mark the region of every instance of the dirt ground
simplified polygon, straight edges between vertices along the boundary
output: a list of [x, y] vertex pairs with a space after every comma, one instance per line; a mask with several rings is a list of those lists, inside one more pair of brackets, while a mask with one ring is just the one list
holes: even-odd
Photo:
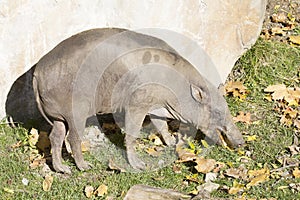
[[297, 30], [299, 33], [300, 19], [300, 0], [268, 0], [266, 15], [263, 27], [262, 34], [264, 36], [268, 39], [274, 39], [279, 41], [286, 42], [289, 40], [289, 36], [297, 34]]

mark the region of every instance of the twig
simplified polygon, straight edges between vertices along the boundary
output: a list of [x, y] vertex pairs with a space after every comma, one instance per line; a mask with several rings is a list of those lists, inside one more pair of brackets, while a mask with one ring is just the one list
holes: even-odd
[[298, 163], [294, 164], [293, 164], [285, 166], [275, 169], [274, 169], [269, 172], [273, 173], [272, 172], [280, 171], [287, 168], [296, 167], [300, 164]]

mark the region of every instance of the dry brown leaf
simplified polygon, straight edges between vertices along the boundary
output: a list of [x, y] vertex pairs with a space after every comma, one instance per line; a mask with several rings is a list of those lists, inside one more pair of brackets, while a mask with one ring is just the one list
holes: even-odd
[[158, 151], [154, 148], [156, 147], [150, 147], [152, 148], [147, 148], [145, 151], [150, 155], [154, 157], [157, 157], [161, 155], [161, 152]]
[[177, 162], [184, 162], [195, 161], [193, 160], [197, 159], [197, 155], [189, 150], [185, 149], [180, 147], [181, 148], [176, 148], [176, 151], [178, 155], [179, 159]]
[[244, 86], [242, 82], [238, 81], [234, 82], [235, 81], [229, 81], [225, 86], [225, 90], [227, 95], [230, 94], [231, 94], [235, 97], [237, 97], [241, 99], [245, 99], [248, 92], [247, 89], [248, 88]]
[[292, 190], [294, 192], [295, 191], [300, 192], [300, 183], [293, 183], [289, 184], [289, 186]]
[[108, 187], [105, 185], [103, 184], [99, 186], [94, 193], [96, 196], [101, 197], [107, 194], [108, 194]]
[[29, 159], [31, 161], [32, 161], [36, 159], [40, 159], [44, 157], [40, 154], [39, 155], [39, 151], [36, 149], [30, 149], [30, 150], [29, 154], [30, 152]]
[[268, 94], [263, 98], [269, 101], [270, 102], [274, 101], [273, 100], [271, 95], [269, 94]]
[[153, 180], [158, 181], [166, 180], [165, 179], [165, 177], [163, 176], [159, 177], [153, 177]]
[[251, 177], [249, 178], [254, 177], [265, 174], [269, 174], [269, 169], [265, 168], [258, 170], [250, 170], [248, 171], [248, 175]]
[[216, 162], [214, 159], [207, 159], [201, 158], [197, 158], [195, 161], [196, 165], [197, 164], [195, 167], [195, 168], [198, 172], [206, 174], [206, 173], [210, 172], [215, 168]]
[[199, 178], [198, 174], [194, 173], [196, 174], [190, 175], [188, 175], [184, 178], [187, 180], [192, 182], [199, 183]]
[[251, 135], [253, 136], [246, 136], [246, 141], [248, 142], [257, 140], [257, 136], [255, 135]]
[[181, 167], [177, 165], [173, 165], [172, 169], [175, 174], [180, 174], [181, 172]]
[[283, 112], [280, 120], [280, 123], [285, 125], [290, 126], [294, 124], [294, 120], [296, 120], [298, 113], [298, 111], [290, 107], [288, 107], [285, 109], [281, 111]]
[[297, 168], [293, 170], [293, 176], [296, 178], [300, 178], [300, 172], [299, 168]]
[[290, 107], [287, 107], [284, 111], [283, 109], [284, 115], [289, 115], [291, 119], [292, 118], [295, 119], [297, 117], [298, 111]]
[[300, 98], [300, 88], [298, 87], [294, 87], [296, 88], [289, 88], [289, 93], [295, 98], [299, 100]]
[[272, 22], [278, 23], [282, 23], [286, 21], [287, 19], [287, 17], [285, 13], [283, 12], [279, 12], [281, 13], [274, 13], [271, 17]]
[[247, 178], [247, 169], [244, 169], [246, 168], [242, 165], [238, 168], [232, 168], [228, 169], [225, 171], [225, 175], [231, 177], [238, 179], [240, 178], [244, 180]]
[[272, 36], [277, 35], [285, 36], [286, 34], [286, 32], [284, 32], [283, 28], [278, 27], [274, 27], [272, 28], [271, 29], [271, 35], [274, 35]]
[[90, 141], [86, 140], [85, 140], [81, 142], [81, 148], [82, 152], [86, 152], [90, 150], [91, 146]]
[[286, 86], [283, 84], [277, 84], [275, 85], [271, 85], [264, 89], [264, 92], [273, 92], [279, 90], [286, 90]]
[[298, 119], [300, 115], [299, 110], [294, 107], [299, 107], [300, 101], [300, 88], [297, 87], [293, 88], [288, 88], [283, 84], [278, 84], [276, 85], [272, 85], [267, 87], [264, 91], [266, 92], [270, 92], [272, 97], [272, 100], [277, 101], [277, 105], [274, 109], [281, 115], [280, 122], [280, 123], [289, 127], [293, 125], [298, 129], [300, 125]]
[[266, 92], [273, 92], [272, 97], [273, 100], [283, 100], [285, 96], [288, 96], [289, 94], [287, 88], [284, 84], [276, 84], [278, 85], [273, 85], [269, 86], [265, 89], [263, 90]]
[[30, 130], [29, 140], [28, 138], [29, 145], [32, 147], [35, 147], [36, 143], [37, 144], [39, 136], [38, 130], [37, 130], [33, 128]]
[[259, 184], [263, 182], [267, 181], [267, 180], [269, 176], [269, 174], [262, 174], [252, 179], [246, 186], [247, 188], [258, 185]]
[[235, 180], [233, 183], [233, 187], [230, 188], [228, 192], [230, 194], [236, 194], [243, 191], [245, 186], [243, 185], [245, 184], [241, 184], [239, 183]]
[[299, 146], [292, 144], [294, 145], [292, 145], [288, 147], [290, 151], [292, 156], [296, 155], [300, 153], [300, 147], [297, 147]]
[[251, 179], [251, 180], [246, 186], [247, 188], [258, 185], [259, 184], [263, 182], [267, 181], [270, 175], [270, 173], [269, 169], [265, 168], [264, 169], [256, 170], [250, 170], [249, 169], [248, 174]]
[[159, 146], [159, 145], [163, 145], [163, 143], [160, 138], [156, 135], [154, 134], [150, 134], [148, 137], [148, 139], [154, 143], [154, 145]]
[[11, 148], [16, 149], [14, 148], [18, 148], [22, 146], [22, 141], [18, 141], [18, 142], [12, 145], [11, 144]]
[[94, 190], [93, 186], [86, 186], [84, 190], [85, 194], [87, 198], [91, 198], [94, 194]]
[[291, 42], [295, 44], [300, 45], [300, 35], [296, 35], [298, 36], [290, 36], [289, 38]]
[[46, 191], [46, 192], [51, 190], [52, 182], [53, 184], [53, 177], [51, 175], [47, 174], [45, 177], [44, 181], [43, 182], [43, 190]]
[[289, 105], [298, 105], [298, 102], [300, 98], [300, 89], [298, 88], [288, 88], [283, 84], [276, 84], [278, 85], [273, 85], [269, 86], [265, 89], [263, 90], [266, 92], [270, 92], [273, 100], [286, 100]]
[[300, 129], [300, 120], [296, 119], [294, 121], [294, 126], [299, 129]]
[[238, 179], [240, 176], [240, 170], [234, 168], [230, 168], [225, 171], [225, 175], [231, 177]]
[[219, 171], [227, 166], [226, 165], [226, 164], [222, 162], [216, 162], [216, 166], [214, 170], [212, 171], [215, 173], [221, 172]]
[[4, 187], [3, 190], [5, 192], [12, 194], [14, 193], [14, 190], [9, 188]]
[[234, 122], [243, 122], [247, 124], [251, 124], [251, 115], [248, 111], [248, 113], [243, 113], [245, 112], [241, 111], [238, 113], [240, 114], [235, 117], [233, 117]]
[[285, 125], [289, 127], [293, 124], [293, 120], [291, 118], [287, 118], [287, 116], [286, 115], [282, 115], [280, 121], [280, 123]]
[[44, 158], [37, 158], [33, 160], [32, 161], [29, 166], [30, 166], [31, 169], [35, 169], [39, 167], [44, 165], [46, 163], [46, 159]]
[[300, 96], [300, 92], [299, 88], [287, 88], [289, 95], [288, 94], [285, 98], [286, 102], [287, 100], [288, 106], [296, 106], [300, 105], [298, 103], [300, 99], [299, 96]]

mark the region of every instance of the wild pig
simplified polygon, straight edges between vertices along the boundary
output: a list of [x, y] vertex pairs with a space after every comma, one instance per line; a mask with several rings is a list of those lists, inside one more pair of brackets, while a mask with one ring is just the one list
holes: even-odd
[[62, 147], [67, 130], [69, 131], [68, 138], [77, 167], [81, 170], [89, 169], [89, 165], [83, 158], [81, 150], [81, 135], [85, 127], [85, 122], [88, 117], [97, 113], [115, 113], [120, 112], [124, 113], [124, 121], [125, 141], [128, 161], [134, 169], [144, 169], [145, 165], [137, 156], [134, 147], [135, 142], [138, 137], [144, 119], [147, 114], [159, 116], [151, 120], [159, 128], [165, 141], [170, 144], [174, 143], [166, 130], [167, 126], [164, 117], [177, 119], [192, 124], [198, 129], [202, 130], [213, 142], [220, 143], [220, 138], [216, 131], [220, 131], [234, 147], [244, 143], [242, 136], [232, 121], [227, 105], [224, 99], [212, 85], [200, 75], [196, 69], [164, 42], [156, 38], [122, 29], [94, 29], [76, 35], [62, 42], [40, 60], [36, 66], [33, 79], [33, 86], [39, 110], [48, 122], [53, 125], [50, 137], [52, 152], [53, 168], [58, 172], [71, 173], [70, 168], [62, 164]]

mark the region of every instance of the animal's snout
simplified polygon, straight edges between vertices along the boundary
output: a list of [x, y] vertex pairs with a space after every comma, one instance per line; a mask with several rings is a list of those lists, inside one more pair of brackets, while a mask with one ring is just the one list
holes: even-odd
[[219, 138], [222, 144], [229, 146], [231, 148], [239, 148], [244, 146], [245, 142], [240, 131], [236, 128], [225, 129], [221, 128], [223, 129], [217, 129], [217, 132], [219, 136]]

